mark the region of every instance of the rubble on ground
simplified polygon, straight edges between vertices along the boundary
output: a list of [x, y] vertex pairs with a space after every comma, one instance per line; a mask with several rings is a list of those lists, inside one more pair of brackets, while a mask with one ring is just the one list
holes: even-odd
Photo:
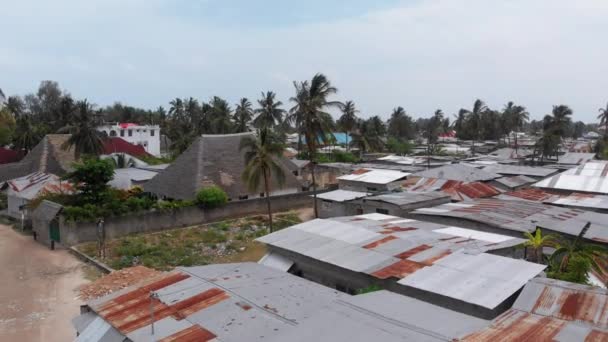
[[133, 267], [127, 268], [121, 270], [115, 271], [89, 284], [83, 286], [80, 290], [80, 298], [86, 301], [101, 297], [103, 296], [130, 286], [146, 279], [148, 279], [163, 273], [143, 266], [137, 266]]

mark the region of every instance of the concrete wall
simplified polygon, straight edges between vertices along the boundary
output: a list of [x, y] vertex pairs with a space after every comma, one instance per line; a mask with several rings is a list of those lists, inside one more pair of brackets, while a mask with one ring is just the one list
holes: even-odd
[[[153, 232], [234, 218], [257, 214], [266, 214], [266, 199], [260, 198], [229, 203], [223, 207], [211, 209], [202, 209], [198, 207], [191, 207], [183, 208], [173, 211], [151, 211], [116, 217], [110, 217], [105, 219], [106, 238], [111, 239], [130, 234], [146, 232]], [[97, 241], [96, 231], [97, 227], [95, 222], [66, 222], [64, 218], [60, 216], [60, 231], [61, 245], [70, 246], [84, 242]], [[277, 196], [272, 196], [272, 211], [276, 212], [308, 207], [312, 207], [313, 202], [310, 191], [301, 193]], [[49, 244], [48, 237], [48, 222], [34, 221], [34, 229], [39, 235], [41, 243]]]

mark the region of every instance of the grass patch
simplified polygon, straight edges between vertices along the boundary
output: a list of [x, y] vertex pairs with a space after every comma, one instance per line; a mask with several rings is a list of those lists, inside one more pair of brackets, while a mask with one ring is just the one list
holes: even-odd
[[[253, 261], [258, 261], [266, 252], [265, 246], [252, 240], [268, 233], [267, 217], [262, 215], [197, 226], [147, 234], [138, 234], [111, 240], [106, 243], [106, 257], [103, 261], [116, 270], [137, 265], [142, 265], [159, 270], [169, 270], [177, 266], [187, 266], [204, 265], [212, 263], [227, 263]], [[275, 215], [274, 220], [275, 231], [301, 222], [296, 212], [288, 212]], [[97, 258], [98, 250], [96, 241], [77, 246], [79, 250], [90, 257]]]

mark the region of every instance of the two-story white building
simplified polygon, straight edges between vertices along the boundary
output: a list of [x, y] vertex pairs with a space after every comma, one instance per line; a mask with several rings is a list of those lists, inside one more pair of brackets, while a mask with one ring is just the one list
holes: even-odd
[[158, 157], [161, 156], [160, 145], [160, 127], [157, 125], [140, 125], [132, 123], [113, 123], [100, 126], [96, 129], [99, 131], [104, 132], [110, 137], [119, 137], [132, 144], [143, 146], [146, 151], [150, 154]]

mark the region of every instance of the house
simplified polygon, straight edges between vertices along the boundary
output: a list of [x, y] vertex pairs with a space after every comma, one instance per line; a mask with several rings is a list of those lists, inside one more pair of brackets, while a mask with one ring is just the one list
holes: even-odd
[[404, 190], [410, 192], [427, 193], [437, 191], [447, 194], [451, 196], [452, 201], [462, 201], [479, 198], [494, 197], [502, 192], [495, 187], [487, 183], [479, 182], [467, 182], [443, 179], [431, 178], [420, 178], [412, 184], [404, 184]]
[[114, 188], [119, 189], [127, 190], [132, 188], [136, 186], [142, 186], [157, 175], [158, 172], [149, 170], [132, 167], [130, 168], [114, 169], [114, 178], [107, 184]]
[[353, 200], [371, 195], [369, 193], [337, 189], [333, 191], [317, 194], [317, 206], [320, 219], [321, 218], [327, 218], [352, 215], [352, 213], [355, 209], [356, 206], [352, 202]]
[[28, 220], [29, 216], [27, 205], [30, 201], [42, 194], [47, 193], [72, 193], [75, 189], [69, 182], [63, 181], [55, 175], [37, 172], [32, 174], [5, 182], [0, 187], [1, 190], [6, 190], [8, 205], [7, 211], [8, 215], [14, 218], [21, 218], [23, 213]]
[[57, 203], [46, 200], [43, 200], [41, 204], [33, 211], [31, 215], [33, 235], [36, 241], [53, 248], [55, 243], [60, 243], [61, 241], [60, 217], [59, 216], [63, 209], [63, 206]]
[[103, 154], [107, 155], [118, 154], [126, 154], [135, 157], [139, 158], [143, 157], [152, 156], [145, 149], [142, 145], [137, 145], [130, 143], [123, 139], [118, 137], [110, 137], [103, 140]]
[[507, 165], [501, 164], [499, 165], [489, 165], [481, 167], [481, 170], [503, 176], [525, 176], [534, 178], [539, 180], [548, 177], [557, 173], [557, 170], [549, 168], [538, 167], [518, 165]]
[[583, 153], [571, 152], [567, 152], [564, 154], [559, 156], [555, 163], [557, 168], [562, 169], [567, 169], [581, 165], [586, 163], [595, 159], [595, 153]]
[[71, 135], [67, 134], [47, 134], [20, 162], [0, 165], [0, 182], [6, 181], [26, 176], [36, 172], [56, 175], [61, 176], [72, 170], [72, 165], [75, 161], [75, 157], [73, 147], [64, 151], [63, 147]]
[[518, 175], [514, 176], [507, 176], [495, 179], [492, 183], [495, 187], [505, 191], [509, 191], [521, 189], [529, 186], [537, 182], [537, 179], [522, 175]]
[[[239, 147], [241, 140], [246, 137], [253, 137], [254, 133], [239, 133], [237, 134], [215, 135], [203, 135], [195, 140], [190, 147], [169, 166], [144, 185], [144, 191], [154, 194], [159, 197], [188, 200], [194, 199], [198, 191], [207, 186], [216, 185], [223, 189], [227, 194], [230, 200], [234, 201], [261, 197], [265, 195], [263, 190], [251, 191], [241, 178], [245, 167], [244, 155], [246, 151], [241, 151]], [[295, 193], [301, 191], [302, 185], [290, 171], [283, 166], [285, 177], [285, 182], [281, 188], [275, 177], [272, 178], [271, 195]]]
[[608, 213], [608, 196], [574, 192], [568, 193], [552, 192], [536, 188], [528, 188], [505, 193], [497, 197], [498, 199], [515, 200], [522, 200], [531, 201], [563, 207], [580, 209], [588, 211], [592, 211], [604, 213]]
[[412, 177], [429, 178], [433, 178], [451, 180], [466, 182], [481, 182], [490, 181], [501, 177], [500, 175], [495, 173], [486, 171], [473, 167], [461, 164], [452, 164], [423, 171], [412, 174]]
[[115, 123], [97, 126], [97, 130], [104, 133], [111, 138], [118, 137], [132, 144], [142, 146], [147, 153], [159, 157], [161, 156], [160, 130], [160, 126], [156, 125], [142, 125], [131, 123]]
[[349, 212], [348, 215], [372, 213], [377, 213], [402, 217], [406, 217], [408, 213], [415, 209], [447, 203], [451, 201], [451, 195], [441, 192], [431, 192], [427, 193], [411, 192], [395, 192], [391, 193], [383, 194], [356, 199], [351, 201], [350, 205], [354, 210]]
[[543, 278], [535, 278], [526, 285], [510, 310], [493, 320], [492, 324], [486, 328], [462, 338], [461, 341], [544, 341], [608, 341], [608, 325], [606, 324], [608, 295], [607, 290], [555, 280]]
[[266, 244], [270, 254], [282, 260], [287, 271], [305, 278], [348, 293], [354, 293], [358, 290], [372, 285], [452, 310], [482, 318], [492, 318], [508, 309], [520, 289], [531, 279], [540, 273], [545, 266], [503, 256], [519, 256], [522, 250], [516, 247], [525, 240], [498, 234], [490, 234], [469, 229], [401, 218], [393, 216], [374, 213], [349, 217], [313, 220], [281, 230], [257, 239]]
[[442, 224], [453, 225], [495, 233], [519, 237], [525, 232], [533, 233], [537, 228], [569, 237], [576, 237], [581, 233], [587, 223], [592, 223], [584, 236], [586, 240], [600, 244], [608, 244], [608, 215], [571, 208], [565, 208], [528, 201], [496, 199], [480, 199], [468, 202], [443, 204], [439, 206], [418, 209], [410, 213], [410, 217]]
[[[198, 341], [250, 342], [265, 341], [272, 342], [287, 341], [302, 342], [306, 341], [361, 342], [373, 339], [389, 342], [409, 340], [434, 342], [457, 339], [488, 327], [489, 321], [469, 316], [414, 299], [383, 291], [353, 296], [341, 293], [279, 270], [255, 263], [240, 263], [191, 267], [182, 267], [151, 279], [143, 279], [141, 283], [90, 302], [81, 308], [81, 313], [72, 322], [78, 334], [76, 342], [125, 341]], [[441, 320], [442, 324], [436, 325], [435, 320]]]
[[554, 191], [573, 191], [585, 193], [601, 194], [608, 195], [608, 162], [604, 161], [589, 161], [561, 173], [545, 179], [532, 185], [538, 188]]
[[381, 192], [392, 191], [400, 188], [402, 180], [406, 179], [411, 174], [393, 170], [379, 169], [362, 169], [364, 168], [356, 170], [351, 174], [338, 177], [339, 189], [362, 192]]

